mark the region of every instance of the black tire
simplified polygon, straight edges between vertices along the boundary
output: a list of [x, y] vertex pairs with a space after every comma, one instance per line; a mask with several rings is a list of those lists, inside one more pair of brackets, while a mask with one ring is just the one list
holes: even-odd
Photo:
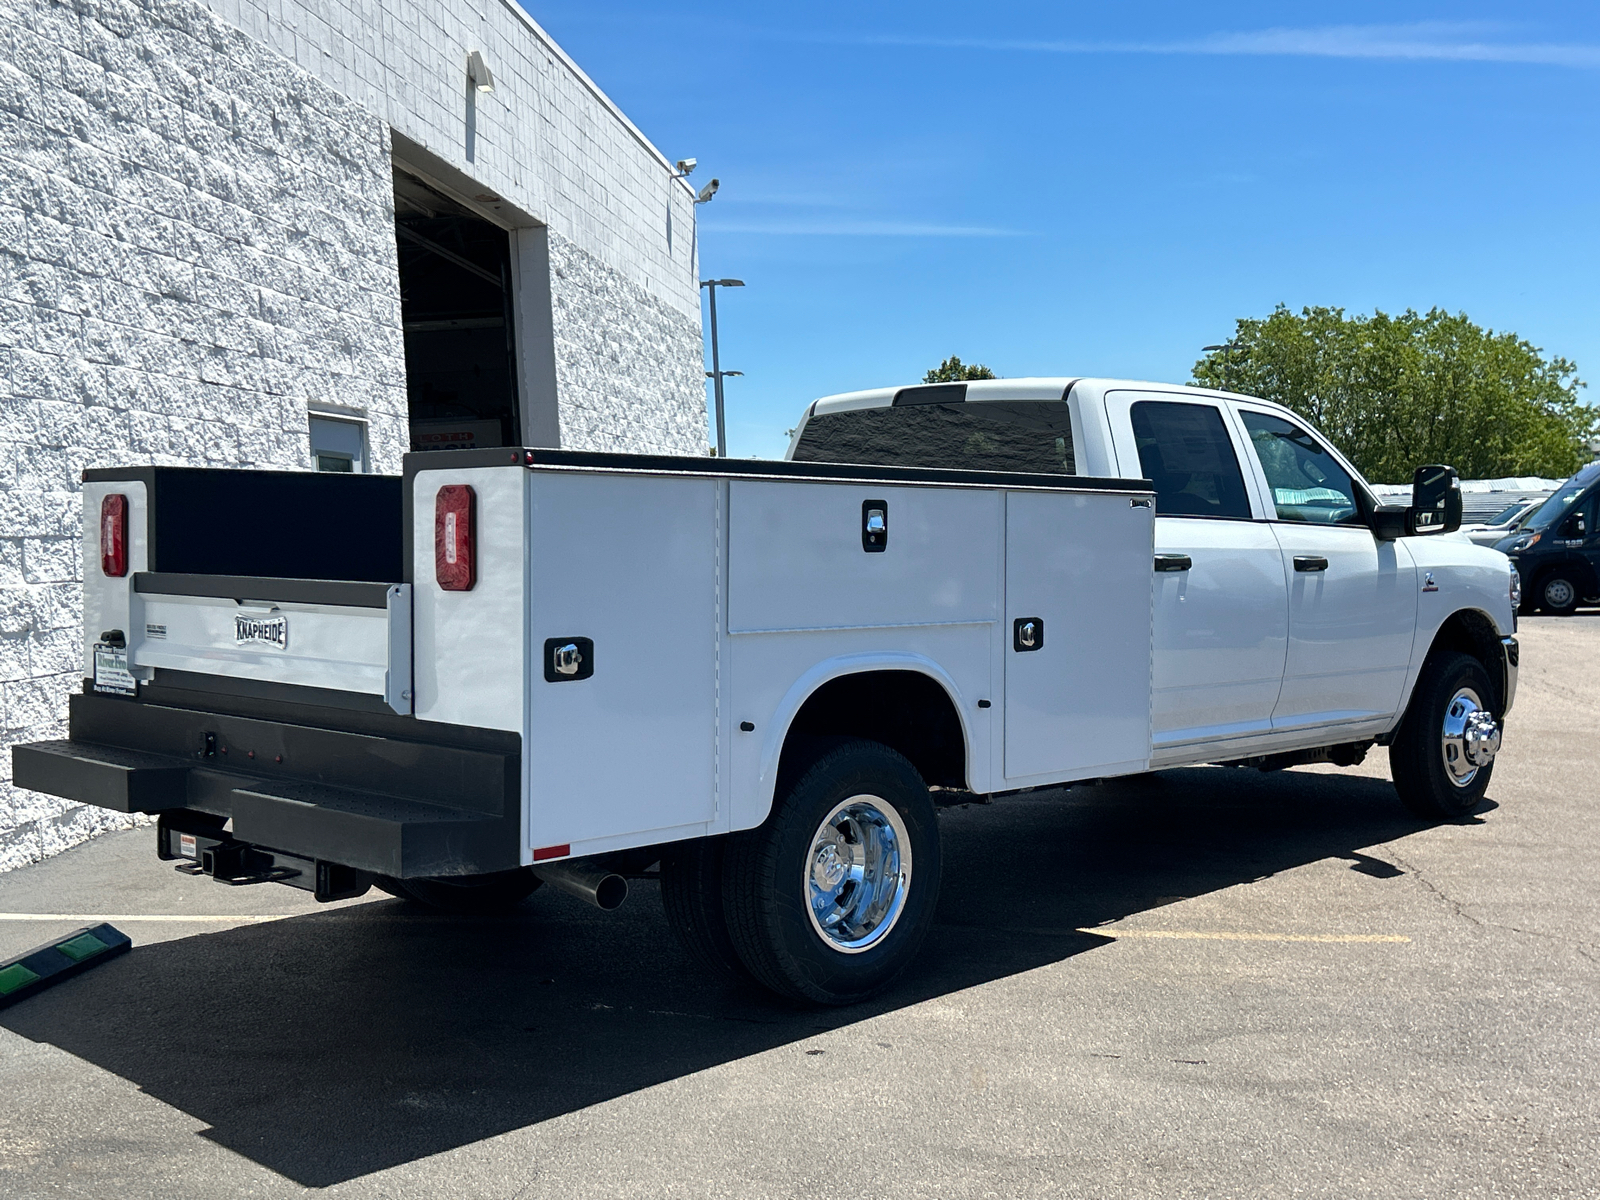
[[406, 891], [402, 882], [394, 878], [380, 875], [375, 877], [373, 881], [373, 886], [392, 897], [404, 900], [412, 899], [410, 894]]
[[668, 922], [689, 955], [702, 969], [726, 982], [749, 981], [751, 977], [735, 949], [728, 928], [723, 897], [723, 879], [725, 838], [715, 837], [679, 843], [668, 848], [661, 859], [661, 895]]
[[542, 881], [528, 868], [517, 868], [489, 874], [449, 877], [414, 878], [396, 881], [410, 898], [437, 910], [460, 915], [487, 915], [506, 911], [518, 905], [542, 885]]
[[1554, 615], [1569, 615], [1577, 608], [1581, 590], [1575, 580], [1565, 570], [1557, 569], [1542, 578], [1537, 589], [1537, 603], [1544, 612]]
[[1390, 749], [1391, 776], [1401, 800], [1415, 814], [1426, 819], [1458, 819], [1474, 811], [1486, 792], [1494, 767], [1493, 759], [1478, 768], [1467, 781], [1455, 778], [1446, 764], [1445, 723], [1451, 704], [1464, 688], [1475, 692], [1486, 709], [1499, 718], [1500, 702], [1499, 691], [1480, 661], [1457, 651], [1431, 655], [1424, 665], [1408, 709]]
[[[741, 960], [757, 982], [790, 999], [833, 1005], [856, 1003], [887, 987], [911, 964], [932, 924], [940, 884], [941, 852], [936, 810], [923, 779], [905, 757], [878, 743], [850, 740], [825, 751], [777, 796], [772, 813], [762, 827], [729, 836], [724, 853], [724, 901], [729, 935]], [[875, 840], [884, 845], [909, 845], [909, 865], [903, 852], [890, 890], [861, 889], [847, 880], [837, 893], [838, 899], [892, 895], [891, 916], [878, 920], [850, 953], [835, 947], [812, 914], [809, 897], [813, 857], [823, 825], [845, 802], [862, 797], [860, 812], [880, 822]]]

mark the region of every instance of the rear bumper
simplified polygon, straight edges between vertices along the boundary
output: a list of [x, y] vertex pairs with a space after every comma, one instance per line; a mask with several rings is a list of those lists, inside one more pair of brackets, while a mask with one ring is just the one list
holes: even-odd
[[122, 812], [169, 815], [179, 823], [184, 812], [232, 820], [231, 839], [243, 844], [395, 878], [486, 873], [517, 867], [521, 860], [520, 748], [513, 736], [486, 731], [448, 731], [442, 736], [477, 733], [480, 746], [426, 740], [428, 726], [417, 721], [415, 740], [156, 705], [85, 694], [72, 697], [70, 739], [13, 747], [15, 785]]

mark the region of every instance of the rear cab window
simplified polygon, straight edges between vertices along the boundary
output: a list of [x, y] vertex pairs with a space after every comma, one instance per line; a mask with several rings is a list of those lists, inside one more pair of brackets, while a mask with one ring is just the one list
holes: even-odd
[[1076, 471], [1069, 405], [1062, 399], [1048, 400], [961, 400], [868, 407], [811, 414], [800, 433], [792, 457], [794, 461], [1073, 475]]
[[1142, 473], [1155, 484], [1157, 515], [1249, 519], [1252, 515], [1244, 478], [1220, 409], [1210, 404], [1172, 401], [1136, 401], [1130, 406], [1129, 415]]

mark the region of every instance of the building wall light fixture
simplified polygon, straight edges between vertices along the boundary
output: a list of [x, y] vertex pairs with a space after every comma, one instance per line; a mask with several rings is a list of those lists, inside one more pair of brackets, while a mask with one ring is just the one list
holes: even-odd
[[467, 64], [467, 71], [469, 82], [481, 93], [492, 93], [494, 89], [494, 79], [480, 51], [474, 50], [469, 53]]

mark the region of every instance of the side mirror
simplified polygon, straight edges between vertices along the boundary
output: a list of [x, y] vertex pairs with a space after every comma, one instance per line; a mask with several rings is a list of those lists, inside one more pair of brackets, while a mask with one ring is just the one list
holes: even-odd
[[1406, 533], [1412, 536], [1452, 532], [1460, 528], [1462, 517], [1462, 500], [1457, 472], [1452, 467], [1444, 465], [1429, 465], [1418, 468], [1414, 474], [1412, 503], [1406, 514]]
[[1568, 540], [1583, 540], [1587, 534], [1585, 514], [1580, 512], [1571, 514], [1563, 523], [1562, 532], [1562, 538]]

